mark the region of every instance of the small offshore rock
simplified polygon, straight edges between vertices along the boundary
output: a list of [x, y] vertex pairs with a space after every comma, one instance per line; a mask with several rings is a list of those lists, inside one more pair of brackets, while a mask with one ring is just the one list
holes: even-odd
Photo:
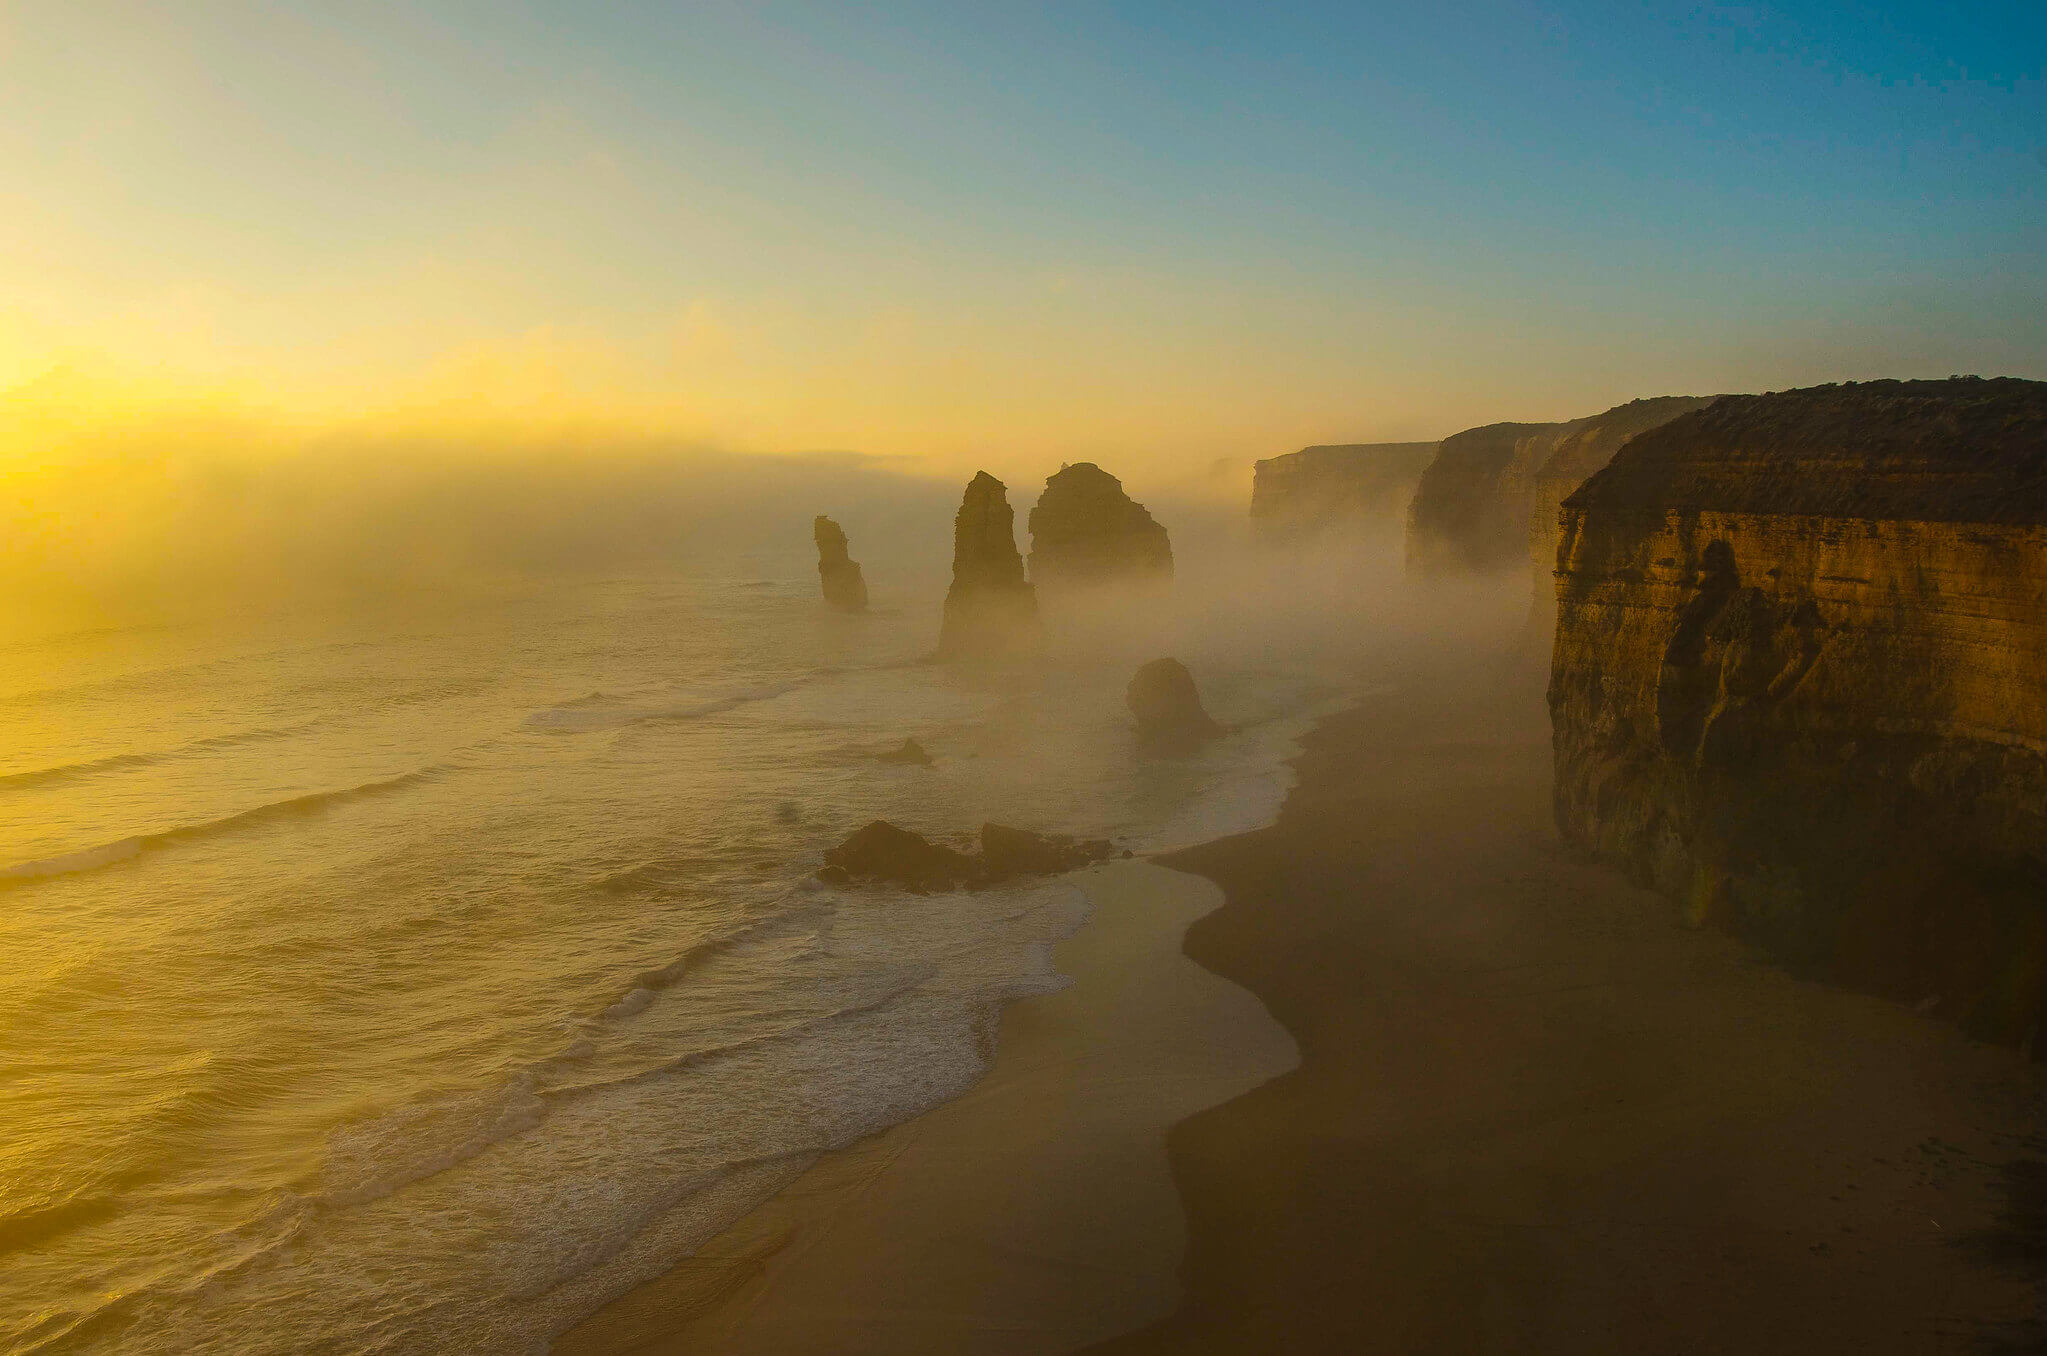
[[1126, 690], [1126, 702], [1137, 722], [1139, 741], [1148, 751], [1173, 753], [1190, 751], [1223, 731], [1203, 708], [1193, 677], [1184, 664], [1170, 657], [1148, 662], [1137, 671]]
[[857, 831], [842, 844], [824, 853], [828, 868], [841, 867], [852, 879], [897, 884], [916, 890], [947, 890], [975, 882], [983, 874], [979, 863], [973, 857], [929, 840], [885, 821], [877, 820]]
[[901, 747], [875, 755], [877, 760], [886, 763], [930, 767], [934, 765], [934, 759], [913, 737], [905, 740]]

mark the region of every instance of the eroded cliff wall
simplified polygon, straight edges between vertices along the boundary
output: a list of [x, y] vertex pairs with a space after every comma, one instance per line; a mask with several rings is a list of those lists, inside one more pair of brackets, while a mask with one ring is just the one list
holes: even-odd
[[1425, 442], [1314, 446], [1256, 463], [1250, 512], [1257, 540], [1270, 543], [1296, 543], [1335, 534], [1370, 531], [1382, 527], [1399, 528], [1424, 469], [1435, 455], [1438, 443]]
[[1557, 822], [1563, 835], [1682, 902], [1693, 920], [1738, 931], [1819, 972], [1942, 1007], [1988, 1038], [2030, 1043], [2047, 1001], [2047, 383], [1962, 380], [1872, 383], [1726, 399], [1634, 438], [1562, 505], [1555, 585], [1558, 612], [1550, 682]]
[[1419, 480], [1408, 514], [1405, 552], [1408, 573], [1420, 577], [1518, 567], [1525, 555], [1528, 502], [1534, 472], [1560, 440], [1580, 424], [1500, 423], [1467, 430], [1445, 438]]

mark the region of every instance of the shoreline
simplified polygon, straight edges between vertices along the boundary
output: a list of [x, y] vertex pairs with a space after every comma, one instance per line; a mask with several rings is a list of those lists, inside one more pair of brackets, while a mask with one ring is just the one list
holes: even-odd
[[1222, 891], [1203, 878], [1141, 860], [1108, 863], [1069, 877], [1088, 891], [1092, 912], [1083, 927], [1053, 947], [1056, 967], [1073, 981], [1058, 992], [1019, 999], [1003, 1009], [993, 1065], [970, 1092], [860, 1143], [829, 1154], [662, 1276], [623, 1294], [554, 1339], [555, 1356], [675, 1352], [1020, 1353], [1071, 1349], [1164, 1318], [1177, 1305], [1186, 1224], [1166, 1153], [1169, 1128], [1200, 1108], [1228, 1100], [1295, 1065], [1294, 1043], [1251, 995], [1186, 958], [1181, 943], [1188, 926], [1223, 903]]
[[1535, 681], [1430, 673], [1320, 724], [1294, 762], [1300, 779], [1276, 825], [1173, 855], [1171, 864], [1217, 881], [1229, 902], [1189, 929], [1188, 954], [1259, 996], [1301, 1045], [1302, 1067], [1175, 1126], [1170, 1151], [1190, 1222], [1186, 1299], [1170, 1319], [1088, 1349], [1103, 1356], [1175, 1352], [1932, 1352], [2035, 1349], [2043, 1334], [2039, 1224], [2025, 1214], [2047, 1117], [2040, 1069], [1891, 1001], [1796, 978], [1732, 937], [1684, 927], [1676, 904], [1569, 856], [1551, 827], [1548, 727]]

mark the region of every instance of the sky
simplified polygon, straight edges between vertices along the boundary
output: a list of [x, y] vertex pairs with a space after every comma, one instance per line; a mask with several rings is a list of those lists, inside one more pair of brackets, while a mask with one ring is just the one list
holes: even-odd
[[1766, 389], [1877, 376], [2047, 373], [2047, 7], [2035, 4], [892, 4], [142, 4], [0, 3], [0, 392], [0, 468], [198, 443], [252, 456], [423, 439], [475, 449], [662, 441], [741, 454], [852, 453], [946, 477], [981, 466], [1012, 475], [1086, 457], [1158, 481], [1318, 442], [1427, 439], [1486, 421], [1577, 417], [1641, 395]]

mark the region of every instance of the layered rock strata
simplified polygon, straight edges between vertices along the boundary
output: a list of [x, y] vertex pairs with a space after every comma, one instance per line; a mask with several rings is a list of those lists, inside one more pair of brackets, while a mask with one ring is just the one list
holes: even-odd
[[1534, 472], [1530, 483], [1527, 540], [1532, 593], [1527, 633], [1532, 643], [1545, 653], [1554, 632], [1555, 616], [1554, 569], [1557, 555], [1559, 512], [1563, 501], [1610, 460], [1632, 438], [1710, 404], [1719, 397], [1673, 396], [1636, 400], [1592, 418], [1556, 441], [1554, 448]]
[[860, 612], [867, 609], [868, 594], [860, 566], [850, 559], [847, 538], [838, 524], [827, 516], [819, 515], [814, 519], [814, 539], [819, 555], [818, 570], [824, 597], [829, 605], [841, 611]]
[[1289, 544], [1401, 525], [1422, 473], [1436, 454], [1438, 443], [1425, 442], [1314, 446], [1256, 463], [1250, 512], [1256, 538], [1264, 543]]
[[1960, 379], [1937, 382], [1879, 382], [1724, 399], [1634, 439], [1563, 503], [1555, 585], [1558, 614], [1550, 684], [1557, 826], [1566, 837], [1683, 902], [1691, 918], [1746, 934], [1807, 968], [1942, 1008], [1985, 1037], [2029, 1044], [2047, 1006], [2047, 383]]
[[1003, 483], [982, 471], [969, 483], [956, 517], [953, 577], [946, 597], [938, 653], [943, 658], [993, 657], [1026, 648], [1037, 632], [1039, 618], [1035, 591], [1025, 579], [1023, 561], [1014, 540], [1014, 518]]
[[1065, 466], [1051, 477], [1027, 521], [1033, 544], [1028, 567], [1031, 582], [1042, 594], [1109, 585], [1164, 583], [1172, 578], [1173, 560], [1167, 530], [1143, 507], [1128, 496], [1118, 479], [1094, 464], [1084, 462]]

